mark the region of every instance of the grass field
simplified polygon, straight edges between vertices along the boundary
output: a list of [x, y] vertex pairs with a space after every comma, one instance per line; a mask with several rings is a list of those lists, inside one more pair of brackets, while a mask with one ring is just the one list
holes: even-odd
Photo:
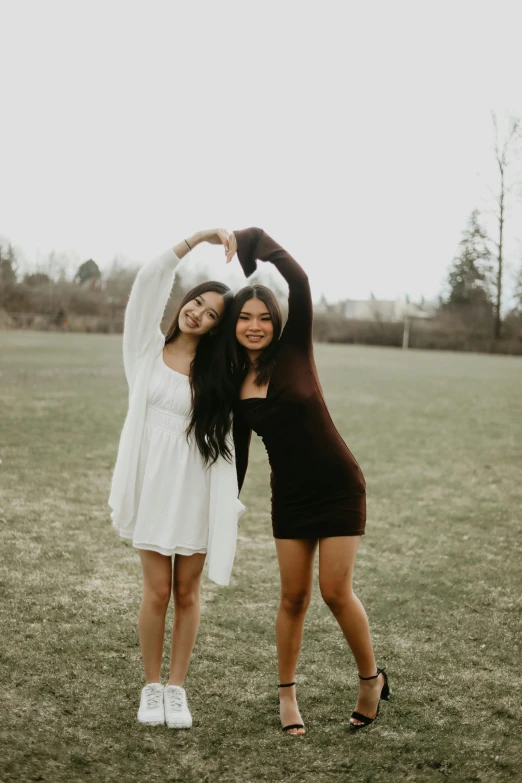
[[369, 613], [379, 665], [386, 664], [394, 696], [372, 727], [352, 737], [346, 729], [357, 691], [356, 669], [335, 622], [316, 592], [308, 615], [297, 691], [308, 734], [302, 740], [284, 736], [279, 728], [273, 624], [278, 601], [278, 574], [269, 518], [268, 470], [264, 453], [256, 438], [243, 497], [248, 509], [242, 520], [232, 586], [219, 588], [205, 578], [203, 617], [187, 685], [195, 725], [190, 733], [140, 727], [135, 718], [143, 678], [135, 622], [140, 599], [140, 569], [136, 551], [117, 540], [110, 526], [106, 501], [126, 400], [119, 336], [0, 332], [0, 401], [1, 669], [0, 779], [3, 783], [101, 781], [245, 783], [260, 781], [299, 783], [411, 781], [521, 781], [522, 775], [520, 736], [520, 675], [522, 443], [522, 360], [508, 357], [414, 352], [345, 346], [317, 346], [318, 366], [334, 420], [363, 468], [368, 484], [369, 515], [356, 570], [356, 589]]

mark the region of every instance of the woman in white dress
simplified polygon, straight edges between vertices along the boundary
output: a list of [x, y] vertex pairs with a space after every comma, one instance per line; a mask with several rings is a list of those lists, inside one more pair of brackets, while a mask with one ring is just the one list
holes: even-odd
[[[188, 729], [193, 724], [183, 686], [199, 624], [201, 573], [206, 559], [210, 578], [220, 584], [228, 584], [235, 551], [238, 517], [243, 508], [237, 498], [238, 488], [230, 428], [231, 409], [220, 349], [219, 325], [233, 296], [226, 285], [212, 281], [197, 286], [186, 295], [165, 336], [159, 329], [179, 261], [198, 243], [222, 244], [228, 250], [228, 232], [218, 229], [198, 232], [143, 267], [137, 275], [126, 310], [123, 340], [124, 365], [129, 388], [129, 409], [121, 437], [109, 501], [113, 523], [120, 535], [138, 548], [143, 570], [143, 595], [138, 624], [146, 684], [142, 691], [138, 719], [142, 723]], [[166, 613], [172, 592], [174, 601], [174, 618], [169, 679], [166, 688], [161, 683], [160, 677]]]

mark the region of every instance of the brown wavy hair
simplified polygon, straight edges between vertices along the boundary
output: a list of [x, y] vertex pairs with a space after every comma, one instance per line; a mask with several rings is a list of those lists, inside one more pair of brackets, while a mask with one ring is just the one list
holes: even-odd
[[219, 456], [231, 461], [231, 451], [227, 444], [227, 437], [231, 424], [231, 414], [232, 402], [230, 392], [230, 380], [224, 357], [223, 342], [223, 323], [233, 298], [231, 290], [225, 284], [215, 281], [207, 281], [194, 287], [186, 294], [173, 318], [165, 338], [165, 345], [173, 341], [180, 333], [179, 316], [183, 307], [197, 297], [207, 292], [215, 292], [223, 296], [225, 308], [219, 324], [200, 338], [191, 366], [190, 381], [192, 404], [191, 418], [186, 431], [187, 438], [193, 433], [198, 447], [207, 465], [213, 464]]

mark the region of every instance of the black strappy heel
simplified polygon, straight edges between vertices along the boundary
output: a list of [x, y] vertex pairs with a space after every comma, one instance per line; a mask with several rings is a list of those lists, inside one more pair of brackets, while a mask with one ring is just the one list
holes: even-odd
[[382, 672], [385, 681], [381, 692], [376, 714], [374, 718], [370, 718], [367, 716], [355, 711], [351, 713], [351, 717], [362, 722], [358, 724], [349, 723], [349, 729], [355, 731], [364, 728], [374, 722], [378, 715], [380, 704], [380, 700], [389, 700], [391, 693], [388, 682], [387, 675], [384, 668], [381, 669], [377, 669], [377, 674], [370, 677], [362, 677], [359, 675], [360, 680], [369, 680], [376, 679]]
[[[292, 729], [305, 729], [304, 724], [291, 724], [281, 728], [285, 733]], [[290, 683], [284, 684], [279, 684], [277, 688], [284, 688], [293, 686], [296, 684], [295, 681]], [[301, 735], [291, 735], [294, 736], [303, 736]]]

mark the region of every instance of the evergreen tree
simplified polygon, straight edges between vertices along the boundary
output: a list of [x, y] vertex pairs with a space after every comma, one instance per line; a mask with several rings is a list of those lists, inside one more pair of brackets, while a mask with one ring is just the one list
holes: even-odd
[[488, 238], [485, 230], [480, 222], [478, 210], [474, 210], [469, 217], [467, 227], [463, 232], [458, 254], [454, 260], [448, 276], [449, 295], [446, 301], [446, 306], [451, 309], [469, 308], [479, 306], [490, 311], [493, 307], [492, 286], [492, 256], [488, 244]]
[[100, 280], [101, 274], [99, 267], [94, 260], [90, 259], [80, 265], [75, 276], [75, 283], [84, 284], [91, 280], [91, 282]]
[[6, 248], [0, 245], [0, 285], [7, 287], [15, 285], [17, 280], [17, 264], [16, 255], [13, 246], [9, 243]]

